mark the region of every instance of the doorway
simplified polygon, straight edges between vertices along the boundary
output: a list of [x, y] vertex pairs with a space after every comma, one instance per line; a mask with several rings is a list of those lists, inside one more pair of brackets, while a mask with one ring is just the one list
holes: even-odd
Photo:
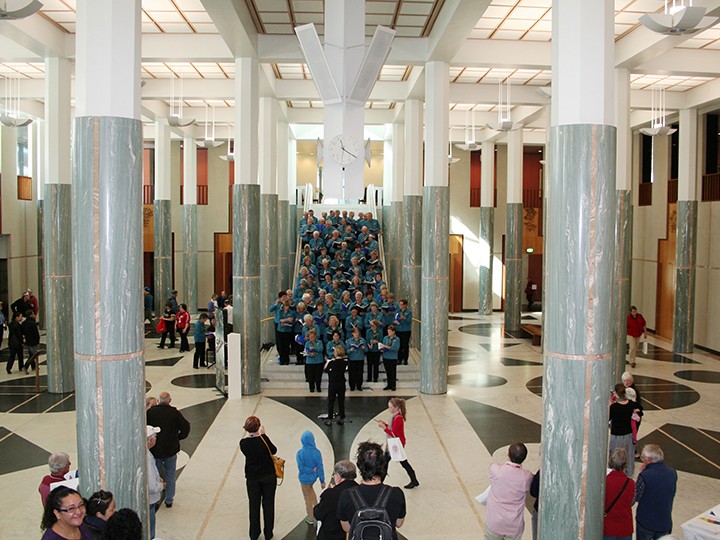
[[461, 312], [463, 309], [463, 245], [464, 239], [463, 235], [451, 234], [449, 237], [449, 312]]

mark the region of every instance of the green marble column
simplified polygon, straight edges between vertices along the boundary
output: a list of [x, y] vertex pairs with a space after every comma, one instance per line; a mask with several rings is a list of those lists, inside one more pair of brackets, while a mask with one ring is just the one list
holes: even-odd
[[136, 119], [106, 116], [81, 116], [74, 119], [72, 202], [73, 232], [73, 275], [82, 277], [82, 285], [73, 289], [75, 366], [78, 456], [80, 491], [86, 495], [100, 489], [112, 490], [119, 507], [130, 507], [137, 511], [144, 523], [147, 511], [144, 354], [143, 349], [142, 292], [142, 122]]
[[632, 253], [632, 219], [633, 215], [632, 202], [632, 192], [628, 190], [616, 190], [615, 223], [615, 232], [612, 310], [613, 338], [613, 367], [612, 380], [617, 383], [625, 369], [627, 341], [627, 317], [630, 307]]
[[47, 240], [44, 245], [46, 266], [45, 273], [45, 287], [48, 301], [45, 307], [48, 380], [48, 393], [65, 393], [75, 391], [75, 383], [73, 357], [73, 310], [71, 309], [73, 298], [72, 237], [72, 186], [68, 184], [45, 184], [46, 205], [44, 215], [44, 236]]
[[288, 267], [289, 283], [286, 288], [293, 288], [294, 277], [298, 269], [294, 267], [297, 253], [297, 240], [298, 236], [297, 232], [298, 214], [297, 204], [289, 204], [288, 211], [288, 221], [286, 230], [288, 241]]
[[491, 315], [493, 312], [493, 293], [492, 284], [493, 262], [494, 236], [494, 207], [480, 207], [480, 251], [481, 257], [479, 271], [479, 304], [478, 313], [484, 315]]
[[[260, 309], [261, 319], [265, 319], [269, 316], [267, 312], [267, 307], [274, 303], [277, 298], [278, 286], [278, 243], [277, 212], [278, 194], [261, 194], [260, 199], [260, 274], [261, 300]], [[275, 338], [274, 324], [272, 320], [261, 323], [261, 339], [263, 343], [274, 342]]]
[[697, 222], [698, 202], [694, 200], [677, 200], [677, 226], [674, 315], [673, 336], [673, 351], [677, 353], [692, 353], [694, 348], [695, 285], [695, 273], [697, 246]]
[[289, 245], [288, 247], [289, 238], [288, 229], [289, 225], [288, 220], [284, 217], [289, 215], [289, 201], [285, 200], [279, 200], [277, 211], [278, 218], [277, 223], [278, 245], [278, 259], [279, 269], [278, 284], [279, 286], [278, 291], [282, 289], [286, 289], [291, 287], [291, 279], [289, 273], [289, 265], [288, 261], [289, 255]]
[[38, 288], [36, 295], [40, 302], [39, 324], [40, 330], [46, 330], [46, 325], [45, 319], [48, 302], [45, 293], [45, 272], [44, 251], [45, 247], [44, 238], [44, 199], [37, 199], [37, 241], [38, 263]]
[[[405, 195], [403, 202], [402, 259], [401, 297], [407, 298], [409, 302], [409, 307], [413, 314], [413, 317], [417, 319], [421, 309], [421, 300], [420, 296], [421, 288], [422, 252], [422, 213], [423, 205], [422, 196], [414, 195]], [[412, 328], [411, 347], [420, 348], [420, 324], [413, 322]]]
[[398, 300], [397, 293], [402, 290], [402, 251], [401, 247], [402, 243], [403, 213], [403, 205], [402, 201], [393, 201], [390, 206], [390, 217], [387, 228], [391, 233], [391, 244], [385, 243], [384, 246], [386, 257], [390, 259], [387, 263], [389, 267], [389, 274], [391, 285], [391, 290], [396, 293], [396, 300]]
[[154, 288], [155, 312], [158, 317], [163, 312], [165, 304], [170, 296], [172, 288], [172, 241], [171, 218], [171, 201], [167, 199], [155, 199], [154, 204]]
[[608, 457], [608, 402], [612, 371], [613, 327], [611, 311], [615, 212], [615, 128], [611, 126], [579, 123], [551, 127], [550, 196], [548, 200], [548, 221], [547, 282], [545, 286], [545, 331], [543, 397], [544, 410], [542, 464], [540, 538], [598, 539], [602, 537], [605, 476]]
[[184, 220], [184, 243], [183, 266], [183, 299], [187, 306], [190, 313], [196, 313], [198, 309], [198, 296], [197, 292], [198, 284], [197, 236], [197, 204], [183, 204]]
[[234, 184], [233, 189], [233, 291], [234, 303], [233, 318], [234, 332], [242, 334], [241, 349], [242, 395], [252, 395], [260, 392], [260, 311], [263, 307], [260, 292], [260, 219], [260, 186], [256, 184]]
[[505, 265], [505, 293], [504, 316], [505, 330], [515, 332], [520, 330], [523, 285], [522, 280], [522, 237], [524, 212], [522, 203], [508, 203], [506, 207]]
[[428, 394], [441, 394], [447, 392], [448, 350], [449, 267], [449, 188], [445, 186], [425, 186], [424, 190], [422, 214], [423, 218], [422, 247], [422, 283], [421, 318], [422, 322], [421, 341], [421, 392]]

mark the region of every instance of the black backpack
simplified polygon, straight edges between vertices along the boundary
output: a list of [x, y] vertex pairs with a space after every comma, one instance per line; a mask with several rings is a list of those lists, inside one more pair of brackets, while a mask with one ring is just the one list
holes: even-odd
[[349, 491], [350, 495], [357, 510], [355, 512], [351, 521], [350, 540], [365, 540], [372, 539], [389, 540], [393, 538], [393, 527], [386, 509], [392, 490], [389, 486], [383, 485], [377, 497], [372, 506], [369, 506], [357, 488]]

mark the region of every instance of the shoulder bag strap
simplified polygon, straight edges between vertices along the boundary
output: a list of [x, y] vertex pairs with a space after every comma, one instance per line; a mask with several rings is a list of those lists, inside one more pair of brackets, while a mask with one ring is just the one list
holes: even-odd
[[271, 451], [270, 452], [269, 446], [261, 434], [259, 437], [262, 440], [266, 447], [272, 459], [273, 455]]
[[618, 500], [624, 491], [626, 487], [629, 482], [629, 478], [626, 478], [626, 480], [623, 486], [618, 494], [612, 502], [605, 511], [605, 516], [607, 516], [610, 511]]

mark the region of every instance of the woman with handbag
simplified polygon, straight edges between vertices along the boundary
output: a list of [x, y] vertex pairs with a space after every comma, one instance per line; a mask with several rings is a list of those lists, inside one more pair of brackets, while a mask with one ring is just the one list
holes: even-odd
[[635, 491], [635, 482], [625, 474], [624, 470], [628, 458], [628, 454], [625, 448], [615, 448], [610, 457], [610, 464], [611, 470], [606, 479], [606, 487], [604, 513], [603, 540], [631, 540], [633, 531], [632, 503]]
[[[406, 442], [404, 430], [404, 426], [406, 415], [406, 409], [405, 400], [397, 397], [392, 397], [388, 403], [388, 409], [392, 416], [390, 424], [381, 420], [377, 420], [378, 424], [390, 438], [398, 438], [404, 449]], [[405, 457], [405, 459], [398, 461], [408, 474], [410, 478], [410, 482], [403, 487], [406, 489], [412, 489], [420, 485], [417, 478], [414, 470]]]
[[273, 456], [278, 450], [265, 433], [260, 421], [256, 416], [249, 416], [243, 426], [247, 434], [240, 442], [240, 449], [246, 458], [245, 469], [246, 482], [249, 504], [249, 536], [251, 540], [257, 540], [260, 536], [261, 531], [260, 518], [260, 508], [262, 507], [264, 522], [263, 531], [265, 540], [273, 538], [274, 518], [274, 503], [276, 487], [276, 473]]

